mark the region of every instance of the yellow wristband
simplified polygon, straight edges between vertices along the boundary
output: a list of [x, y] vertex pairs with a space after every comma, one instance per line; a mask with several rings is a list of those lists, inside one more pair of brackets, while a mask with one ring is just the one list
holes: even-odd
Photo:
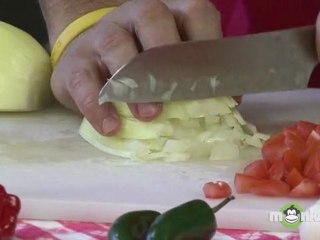
[[60, 35], [54, 45], [52, 49], [51, 56], [51, 62], [53, 67], [55, 67], [60, 58], [64, 51], [73, 40], [83, 32], [85, 31], [97, 23], [102, 17], [111, 12], [114, 8], [115, 7], [109, 7], [111, 8], [106, 8], [95, 10], [97, 11], [90, 12], [83, 16], [77, 19], [67, 26], [64, 30]]

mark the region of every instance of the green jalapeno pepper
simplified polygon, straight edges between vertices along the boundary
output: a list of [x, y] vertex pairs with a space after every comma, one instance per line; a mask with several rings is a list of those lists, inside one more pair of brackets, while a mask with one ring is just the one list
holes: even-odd
[[215, 233], [217, 226], [215, 217], [215, 213], [218, 211], [230, 201], [235, 198], [231, 195], [215, 207], [211, 208], [205, 201], [201, 200], [195, 200], [185, 203], [170, 210], [157, 217], [150, 227], [145, 240], [210, 240]]
[[147, 232], [149, 228], [153, 222], [160, 214], [159, 212], [146, 210], [144, 211], [135, 211], [126, 213], [119, 217], [113, 224], [108, 234], [108, 240], [144, 240]]
[[155, 211], [136, 211], [127, 213], [121, 216], [115, 221], [110, 230], [108, 236], [108, 240], [210, 240], [215, 233], [217, 226], [215, 217], [215, 213], [218, 211], [229, 202], [235, 198], [233, 196], [230, 196], [212, 209], [204, 200], [193, 200], [171, 209], [161, 215], [161, 214]]

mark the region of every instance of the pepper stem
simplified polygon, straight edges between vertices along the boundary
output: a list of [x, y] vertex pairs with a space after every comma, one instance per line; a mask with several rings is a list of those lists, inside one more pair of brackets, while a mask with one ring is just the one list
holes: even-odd
[[218, 212], [218, 211], [231, 201], [235, 199], [236, 198], [232, 195], [230, 196], [225, 199], [220, 203], [214, 207], [212, 208], [213, 212], [214, 213]]

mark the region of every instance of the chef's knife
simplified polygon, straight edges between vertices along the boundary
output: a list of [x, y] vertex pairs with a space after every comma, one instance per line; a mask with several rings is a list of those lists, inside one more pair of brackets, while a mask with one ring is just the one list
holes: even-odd
[[116, 72], [101, 90], [99, 98], [99, 103], [121, 101], [131, 103], [173, 101], [199, 99], [221, 96], [236, 96], [251, 93], [282, 91], [307, 88], [310, 76], [317, 62], [315, 43], [315, 26], [308, 26], [299, 28], [249, 35], [241, 37], [202, 41], [191, 41], [167, 46], [159, 47], [143, 52]]

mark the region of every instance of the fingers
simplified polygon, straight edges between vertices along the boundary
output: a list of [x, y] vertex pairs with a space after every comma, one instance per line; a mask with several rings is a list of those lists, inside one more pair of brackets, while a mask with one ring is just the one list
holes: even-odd
[[95, 47], [97, 55], [98, 54], [102, 61], [108, 69], [111, 74], [113, 74], [121, 67], [129, 62], [133, 58], [138, 54], [138, 50], [136, 46], [135, 41], [132, 35], [125, 29], [116, 24], [109, 23], [104, 27], [106, 30], [104, 36], [98, 39]]
[[160, 115], [162, 110], [162, 104], [160, 103], [143, 103], [141, 104], [128, 104], [128, 106], [130, 110], [134, 117], [140, 120], [145, 121], [150, 121], [154, 119]]
[[[163, 45], [172, 44], [181, 41], [181, 35], [186, 40], [199, 40], [217, 38], [221, 36], [219, 15], [209, 0], [164, 0], [167, 5], [159, 0], [137, 0], [127, 2], [105, 17], [94, 27], [83, 34], [68, 47], [66, 55], [62, 57], [52, 76], [52, 88], [57, 99], [66, 106], [72, 109], [78, 109], [89, 121], [99, 133], [109, 136], [113, 135], [120, 129], [120, 118], [112, 104], [98, 105], [98, 94], [107, 79], [107, 72], [113, 74], [138, 54], [140, 50], [146, 50]], [[143, 104], [130, 104], [129, 107], [133, 115], [137, 118], [144, 121], [149, 121], [160, 115], [162, 108], [161, 103], [147, 103]]]
[[134, 29], [132, 29], [137, 36], [144, 50], [164, 45], [173, 44], [181, 41], [178, 30], [176, 26], [175, 20], [173, 15], [169, 9], [165, 4], [160, 1], [156, 0], [145, 0], [143, 1], [139, 1], [135, 6], [136, 10], [132, 16], [134, 23]]
[[213, 4], [208, 0], [180, 0], [173, 2], [169, 0], [165, 0], [174, 13], [180, 30], [184, 40], [203, 40], [221, 38], [222, 36], [221, 23], [220, 18], [220, 14]]
[[[154, 0], [147, 0], [141, 1], [135, 5], [136, 10], [132, 16], [134, 23], [135, 21], [134, 28], [130, 30], [135, 33], [138, 38], [143, 50], [147, 50], [152, 48], [176, 43], [181, 41], [174, 17], [169, 9], [165, 4], [160, 1]], [[128, 105], [133, 115], [137, 118], [143, 121], [149, 121], [157, 117], [161, 113], [162, 107], [162, 103], [146, 103], [144, 104], [130, 104]]]
[[[81, 58], [74, 59], [77, 64], [72, 64], [72, 58], [69, 58], [69, 66], [62, 62], [57, 67], [52, 77], [53, 89], [58, 100], [73, 109], [75, 104], [79, 110], [98, 132], [107, 136], [112, 136], [120, 129], [120, 119], [115, 109], [112, 104], [108, 104], [98, 105], [98, 95], [102, 85], [101, 77], [98, 68], [95, 63], [91, 62], [87, 59], [79, 60]], [[59, 69], [60, 66], [68, 66], [68, 71], [63, 71], [66, 69]], [[65, 83], [65, 86], [58, 86]], [[66, 91], [61, 91], [62, 88]]]
[[120, 120], [118, 115], [112, 104], [105, 104], [101, 107], [98, 103], [98, 95], [100, 90], [102, 86], [99, 77], [96, 73], [97, 70], [91, 67], [87, 67], [77, 71], [73, 73], [73, 77], [69, 82], [68, 80], [67, 88], [71, 96], [74, 100], [79, 109], [83, 114], [95, 128], [107, 135], [113, 135], [117, 131], [120, 126]]
[[[135, 40], [131, 34], [125, 29], [116, 24], [109, 24], [108, 29], [104, 37], [99, 40], [96, 46], [96, 50], [103, 64], [107, 67], [111, 74], [113, 74], [121, 67], [129, 62], [133, 58], [138, 54], [138, 50], [136, 45]], [[129, 107], [133, 115], [137, 118], [144, 121], [148, 121], [153, 119], [161, 112], [161, 108], [160, 104], [149, 103], [140, 105], [134, 104], [130, 104]]]
[[[144, 51], [159, 46], [180, 42], [180, 37], [175, 22], [174, 18], [167, 6], [160, 1], [156, 0], [142, 0], [126, 4], [127, 9], [126, 9], [129, 14], [127, 19], [120, 18], [115, 17], [113, 24], [108, 23], [108, 26], [105, 26], [107, 22], [110, 18], [106, 18], [102, 23], [108, 31], [103, 40], [98, 43], [97, 50], [102, 60], [109, 70], [113, 74], [121, 67], [127, 63], [139, 53], [136, 38]], [[161, 103], [147, 103], [145, 104], [129, 104], [129, 107], [133, 115], [137, 118], [143, 121], [150, 121], [159, 115], [162, 109]], [[135, 35], [136, 39], [132, 36]]]

